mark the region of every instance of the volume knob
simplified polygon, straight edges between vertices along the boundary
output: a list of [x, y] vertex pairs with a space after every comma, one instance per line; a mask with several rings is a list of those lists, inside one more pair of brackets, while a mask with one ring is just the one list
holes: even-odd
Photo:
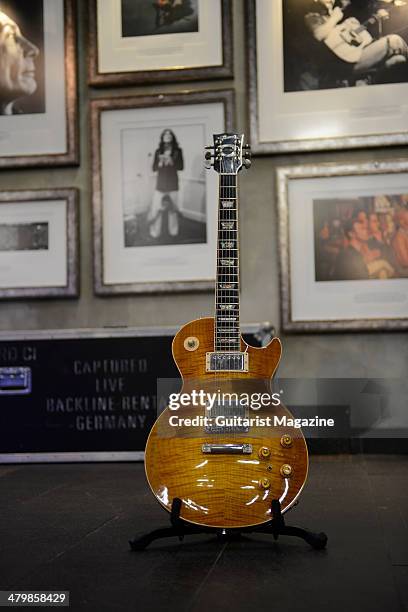
[[268, 478], [264, 477], [258, 481], [259, 488], [263, 489], [267, 489], [270, 488], [270, 481]]
[[271, 452], [269, 448], [264, 446], [259, 449], [258, 454], [261, 459], [267, 458], [270, 456]]
[[292, 473], [292, 469], [291, 465], [287, 464], [283, 464], [280, 469], [280, 472], [283, 477], [290, 477]]

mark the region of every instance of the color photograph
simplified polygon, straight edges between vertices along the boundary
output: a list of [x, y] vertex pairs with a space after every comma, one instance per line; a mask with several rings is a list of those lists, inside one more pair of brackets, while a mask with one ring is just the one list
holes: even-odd
[[134, 0], [122, 0], [122, 37], [144, 36], [175, 33], [176, 34], [188, 32], [198, 32], [199, 27], [198, 22], [198, 0], [157, 0], [153, 2], [150, 0], [140, 0], [135, 3]]
[[314, 200], [315, 254], [315, 281], [360, 280], [402, 278], [408, 277], [408, 194], [400, 195], [381, 195], [373, 197], [363, 197], [351, 199]]

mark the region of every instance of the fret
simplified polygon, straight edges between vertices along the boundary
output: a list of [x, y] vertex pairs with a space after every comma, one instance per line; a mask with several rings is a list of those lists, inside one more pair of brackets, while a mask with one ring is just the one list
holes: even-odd
[[238, 216], [237, 179], [236, 174], [220, 176], [219, 191], [218, 230], [217, 242], [218, 246], [217, 261], [215, 328], [215, 349], [220, 350], [240, 350], [239, 298], [238, 222]]

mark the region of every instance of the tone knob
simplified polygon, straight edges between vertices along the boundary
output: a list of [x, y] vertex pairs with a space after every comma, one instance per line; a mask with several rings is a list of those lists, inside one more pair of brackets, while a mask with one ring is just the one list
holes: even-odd
[[261, 459], [267, 458], [270, 456], [271, 452], [269, 448], [264, 446], [259, 449], [258, 454]]
[[292, 469], [291, 465], [287, 464], [283, 464], [280, 469], [280, 472], [283, 477], [290, 477], [292, 473]]
[[189, 351], [193, 351], [197, 349], [199, 345], [199, 341], [198, 338], [194, 337], [187, 337], [184, 341], [184, 348]]
[[281, 438], [280, 442], [282, 447], [291, 447], [293, 443], [293, 441], [292, 437], [288, 434], [284, 434]]
[[259, 488], [262, 489], [266, 489], [270, 488], [270, 481], [268, 478], [264, 477], [258, 481]]

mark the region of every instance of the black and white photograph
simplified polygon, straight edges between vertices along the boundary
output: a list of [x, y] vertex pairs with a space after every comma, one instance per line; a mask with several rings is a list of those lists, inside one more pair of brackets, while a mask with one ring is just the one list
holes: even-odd
[[78, 163], [76, 39], [76, 30], [74, 10], [74, 0], [3, 0], [0, 4], [0, 168], [74, 165]]
[[0, 251], [18, 251], [29, 250], [31, 251], [48, 249], [49, 239], [48, 233], [49, 231], [49, 223], [40, 221], [36, 223], [30, 223], [0, 224]]
[[121, 0], [122, 32], [122, 37], [146, 36], [164, 34], [177, 34], [189, 32], [198, 32], [199, 29], [198, 0], [139, 0], [137, 3], [132, 0]]
[[98, 87], [153, 83], [229, 78], [233, 76], [232, 47], [232, 0], [88, 0], [89, 26], [88, 79], [90, 85]]
[[206, 290], [214, 286], [215, 276], [216, 232], [218, 177], [216, 172], [205, 169], [204, 159], [205, 147], [213, 142], [213, 134], [222, 132], [232, 124], [232, 107], [233, 93], [230, 89], [213, 91], [121, 98], [96, 99], [91, 102], [93, 193], [93, 204], [95, 292], [99, 294], [141, 293]]
[[404, 0], [282, 0], [283, 7], [285, 92], [314, 90], [391, 83], [403, 83], [408, 81], [408, 3]]
[[408, 164], [403, 158], [386, 161], [287, 166], [277, 169], [282, 308], [283, 326], [288, 331], [319, 331], [373, 329], [407, 329], [408, 271]]
[[0, 115], [45, 113], [44, 50], [43, 0], [6, 0], [0, 4]]
[[79, 292], [78, 209], [78, 194], [76, 188], [18, 191], [0, 191], [0, 299], [77, 297]]
[[315, 280], [319, 282], [324, 281], [339, 281], [402, 278], [408, 278], [408, 194], [388, 194], [350, 199], [317, 199], [313, 201], [315, 236]]
[[199, 142], [203, 140], [202, 125], [180, 125], [176, 128], [168, 127], [155, 127], [132, 129], [125, 131], [122, 135], [123, 159], [123, 202], [125, 247], [147, 246], [152, 245], [206, 243], [206, 185]]
[[408, 89], [408, 0], [275, 0], [247, 0], [248, 58], [249, 93], [248, 100], [252, 150], [260, 154], [323, 151], [408, 144], [408, 108], [406, 104]]

